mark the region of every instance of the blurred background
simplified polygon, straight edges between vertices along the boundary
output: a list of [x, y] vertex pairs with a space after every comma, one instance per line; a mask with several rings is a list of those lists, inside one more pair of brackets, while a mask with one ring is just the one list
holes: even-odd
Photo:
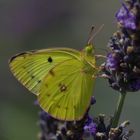
[[[69, 0], [0, 0], [0, 140], [38, 140], [37, 135], [39, 131], [38, 123], [38, 115], [39, 107], [34, 106], [35, 96], [27, 91], [22, 85], [18, 83], [9, 70], [8, 63], [9, 58], [17, 53], [29, 50], [40, 49], [54, 47], [68, 47], [77, 49], [81, 49], [85, 46], [88, 36], [91, 25], [95, 25], [96, 30], [103, 24], [105, 25], [103, 30], [95, 37], [94, 42], [96, 49], [96, 54], [104, 54], [107, 52], [105, 51], [107, 44], [108, 40], [112, 34], [116, 29], [114, 14], [120, 6], [119, 0], [114, 1], [110, 0], [85, 0], [75, 0], [77, 1]], [[118, 93], [112, 90], [108, 85], [107, 81], [103, 79], [97, 79], [94, 94], [96, 98], [97, 102], [93, 109], [91, 113], [95, 116], [100, 113], [104, 113], [109, 116], [109, 115], [113, 114], [115, 106], [117, 101]], [[140, 94], [136, 93], [128, 93], [123, 112], [121, 118], [121, 122], [128, 119], [131, 121], [131, 126], [135, 131], [135, 135], [130, 139], [138, 140], [140, 136], [139, 132], [140, 120], [139, 122], [140, 114], [140, 105], [139, 101], [140, 97]]]

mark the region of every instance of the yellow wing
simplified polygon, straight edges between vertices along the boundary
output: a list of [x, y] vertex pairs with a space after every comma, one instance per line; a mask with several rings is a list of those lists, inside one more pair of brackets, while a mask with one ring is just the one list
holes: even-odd
[[89, 107], [90, 101], [92, 95], [93, 85], [95, 80], [92, 77], [93, 74], [95, 74], [94, 63], [91, 65], [89, 62], [95, 61], [94, 57], [89, 58], [87, 59], [84, 54], [72, 49], [60, 48], [55, 49], [48, 49], [37, 51], [32, 51], [19, 54], [11, 58], [10, 63], [10, 68], [15, 77], [28, 89], [33, 93], [37, 95], [40, 106], [53, 117], [63, 120], [71, 121], [76, 120], [80, 120], [84, 115]]
[[28, 89], [33, 93], [37, 95], [39, 94], [39, 92], [42, 81], [47, 74], [48, 74], [50, 70], [60, 63], [61, 63], [64, 61], [72, 59], [79, 59], [79, 57], [80, 53], [77, 51], [73, 49], [61, 48], [57, 48], [55, 49], [45, 49], [37, 51], [31, 51], [23, 53], [17, 55], [12, 57], [9, 63], [10, 68], [14, 76]]
[[62, 63], [51, 69], [49, 74], [45, 76], [45, 77], [40, 88], [38, 99], [40, 106], [53, 117], [58, 119], [61, 120], [73, 121], [74, 120], [79, 120], [83, 117], [87, 110], [89, 106], [93, 88], [94, 82], [95, 81], [92, 77], [92, 75], [95, 72], [93, 68], [88, 64], [83, 63], [83, 61], [80, 61], [76, 59], [69, 59], [71, 60], [67, 60]]

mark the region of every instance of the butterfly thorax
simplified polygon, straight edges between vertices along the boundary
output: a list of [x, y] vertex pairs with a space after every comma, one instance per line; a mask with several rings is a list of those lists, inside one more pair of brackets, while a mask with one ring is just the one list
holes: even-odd
[[95, 54], [93, 45], [87, 45], [83, 51], [82, 52], [82, 56], [85, 61], [89, 64], [91, 65], [91, 67], [95, 68], [96, 67], [95, 64], [96, 66]]
[[94, 74], [96, 71], [96, 63], [94, 51], [93, 45], [87, 45], [83, 51], [82, 50], [82, 54], [81, 57], [82, 55], [83, 67], [83, 72], [87, 74]]

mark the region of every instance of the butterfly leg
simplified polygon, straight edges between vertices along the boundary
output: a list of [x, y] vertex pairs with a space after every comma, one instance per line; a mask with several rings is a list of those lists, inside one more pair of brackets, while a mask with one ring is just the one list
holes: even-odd
[[101, 58], [105, 58], [106, 60], [107, 57], [103, 55], [96, 55], [94, 56], [98, 59]]
[[108, 79], [111, 77], [105, 74], [101, 74], [95, 75], [93, 73], [92, 77], [93, 79], [97, 78], [101, 78]]

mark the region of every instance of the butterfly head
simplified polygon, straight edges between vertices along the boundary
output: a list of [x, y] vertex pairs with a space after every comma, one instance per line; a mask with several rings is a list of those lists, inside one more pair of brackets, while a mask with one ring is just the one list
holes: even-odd
[[88, 55], [93, 55], [94, 53], [94, 48], [92, 44], [88, 44], [85, 48], [85, 53]]
[[96, 35], [101, 31], [104, 26], [103, 24], [101, 27], [100, 25], [100, 27], [94, 34], [94, 28], [96, 27], [92, 26], [89, 34], [89, 38], [87, 44], [85, 48], [85, 51], [87, 55], [94, 55], [94, 51], [93, 40]]

